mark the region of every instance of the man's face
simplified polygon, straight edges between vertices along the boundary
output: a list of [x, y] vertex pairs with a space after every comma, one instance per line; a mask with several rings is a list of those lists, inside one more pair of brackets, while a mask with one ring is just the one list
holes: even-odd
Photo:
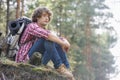
[[38, 20], [37, 21], [38, 25], [41, 25], [41, 27], [45, 26], [49, 23], [50, 19], [49, 21], [49, 15], [45, 12], [43, 12], [41, 17], [36, 19]]

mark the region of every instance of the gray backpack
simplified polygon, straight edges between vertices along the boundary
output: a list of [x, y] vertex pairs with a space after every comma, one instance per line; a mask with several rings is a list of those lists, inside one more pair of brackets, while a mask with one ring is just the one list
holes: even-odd
[[19, 44], [22, 35], [28, 24], [32, 22], [29, 18], [25, 17], [20, 17], [22, 18], [19, 18], [16, 20], [10, 22], [8, 28], [9, 26], [9, 32], [6, 39], [7, 39], [8, 48], [7, 51], [8, 49], [7, 53], [7, 57], [11, 57], [9, 58], [15, 57], [16, 54], [20, 46], [20, 42]]

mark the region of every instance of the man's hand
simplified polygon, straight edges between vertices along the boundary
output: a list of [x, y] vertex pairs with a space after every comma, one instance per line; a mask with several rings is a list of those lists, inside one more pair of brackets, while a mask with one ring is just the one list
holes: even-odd
[[70, 44], [67, 39], [63, 38], [64, 44], [62, 47], [62, 48], [65, 52], [69, 52], [68, 51], [70, 48]]

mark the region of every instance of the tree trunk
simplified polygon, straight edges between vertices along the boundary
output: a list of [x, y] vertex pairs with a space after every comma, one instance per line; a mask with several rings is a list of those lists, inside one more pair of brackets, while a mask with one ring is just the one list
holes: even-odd
[[21, 16], [25, 15], [24, 14], [24, 0], [21, 0], [22, 6], [21, 12]]
[[[90, 16], [87, 16], [86, 20], [85, 29], [86, 43], [85, 48], [84, 46], [83, 53], [85, 54], [86, 58], [86, 67], [89, 73], [93, 72], [92, 71], [92, 65], [91, 52], [92, 52], [91, 49], [91, 44], [90, 40], [91, 36], [91, 32], [90, 23], [89, 24], [90, 20]], [[91, 80], [91, 75], [90, 73], [86, 80]]]
[[9, 4], [10, 0], [7, 0], [7, 9], [6, 22], [6, 34], [8, 34], [8, 28], [9, 16], [9, 9], [10, 5]]
[[17, 0], [17, 4], [16, 13], [16, 19], [20, 17], [20, 4], [21, 0]]
[[1, 8], [2, 4], [2, 0], [0, 0], [0, 19], [1, 17], [1, 12], [2, 6]]
[[87, 66], [88, 70], [91, 70], [92, 67], [91, 62], [91, 43], [90, 42], [91, 32], [90, 23], [89, 25], [90, 19], [89, 21], [90, 17], [88, 15], [87, 17], [85, 29], [86, 41], [86, 43], [85, 52], [87, 60], [86, 59], [87, 63]]

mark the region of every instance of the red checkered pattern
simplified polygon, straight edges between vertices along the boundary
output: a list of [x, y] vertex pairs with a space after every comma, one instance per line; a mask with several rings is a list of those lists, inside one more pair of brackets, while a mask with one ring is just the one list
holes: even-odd
[[49, 32], [48, 30], [43, 29], [43, 28], [38, 26], [37, 23], [32, 23], [28, 24], [28, 25], [24, 32], [22, 38], [21, 36], [20, 44], [22, 44], [16, 55], [16, 62], [25, 62], [29, 60], [28, 53], [29, 49], [31, 48], [33, 44], [36, 40], [38, 38], [39, 38], [43, 37], [47, 39]]

